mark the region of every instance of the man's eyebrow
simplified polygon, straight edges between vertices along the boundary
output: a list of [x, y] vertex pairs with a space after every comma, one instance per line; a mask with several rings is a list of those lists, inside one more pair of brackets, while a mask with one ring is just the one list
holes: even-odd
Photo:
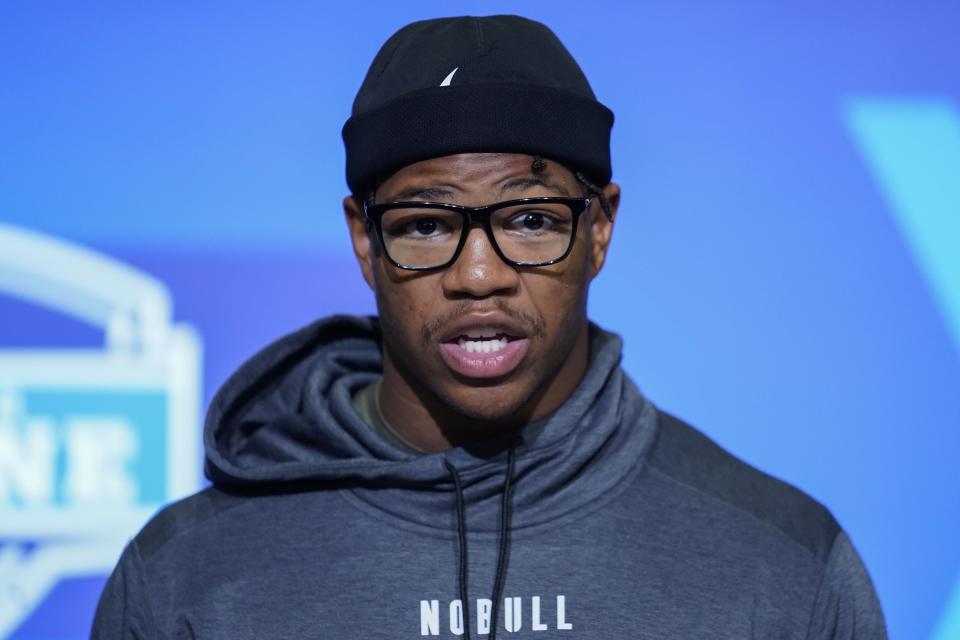
[[539, 177], [523, 177], [509, 180], [502, 185], [500, 189], [501, 196], [506, 192], [512, 190], [524, 190], [536, 186], [541, 186], [565, 196], [570, 196], [568, 189], [562, 184]]
[[417, 200], [432, 201], [447, 200], [455, 198], [455, 193], [451, 190], [443, 187], [435, 186], [410, 186], [400, 191], [393, 196], [392, 201], [400, 201]]

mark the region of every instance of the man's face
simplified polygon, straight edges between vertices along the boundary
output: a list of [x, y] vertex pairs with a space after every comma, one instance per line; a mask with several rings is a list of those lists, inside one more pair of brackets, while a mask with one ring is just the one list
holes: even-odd
[[[424, 405], [438, 401], [454, 412], [477, 421], [496, 422], [535, 418], [554, 410], [572, 392], [587, 365], [587, 293], [589, 283], [602, 267], [612, 228], [596, 198], [581, 216], [570, 256], [556, 264], [542, 267], [513, 267], [500, 260], [482, 227], [470, 228], [462, 252], [452, 265], [442, 270], [418, 272], [396, 268], [386, 260], [375, 236], [363, 229], [363, 214], [355, 200], [347, 198], [344, 203], [356, 253], [366, 279], [375, 292], [383, 335], [385, 377], [393, 368]], [[550, 196], [582, 197], [584, 190], [570, 170], [548, 159], [545, 169], [534, 172], [529, 154], [457, 154], [420, 162], [397, 171], [378, 187], [374, 196], [377, 203], [418, 200], [478, 206], [520, 198]], [[615, 209], [619, 192], [614, 184], [604, 189]]]

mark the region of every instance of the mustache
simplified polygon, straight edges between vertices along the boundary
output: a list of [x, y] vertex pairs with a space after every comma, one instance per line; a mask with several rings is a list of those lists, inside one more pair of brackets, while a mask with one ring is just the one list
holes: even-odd
[[[482, 308], [472, 302], [464, 301], [453, 310], [429, 321], [421, 327], [421, 339], [424, 345], [429, 345], [436, 341], [437, 336], [447, 324], [466, 314], [476, 311], [489, 311], [491, 304], [485, 304]], [[531, 314], [511, 308], [504, 300], [493, 300], [492, 305], [501, 312], [528, 329], [531, 337], [541, 338], [545, 336], [545, 322], [542, 316]]]

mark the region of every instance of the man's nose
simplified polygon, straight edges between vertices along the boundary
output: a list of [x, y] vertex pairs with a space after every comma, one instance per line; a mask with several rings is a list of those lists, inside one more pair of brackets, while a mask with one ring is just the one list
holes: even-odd
[[455, 262], [445, 270], [442, 281], [445, 294], [449, 297], [460, 297], [465, 296], [481, 298], [497, 294], [503, 295], [515, 292], [519, 284], [519, 275], [516, 269], [503, 261], [499, 256], [483, 228], [473, 227], [469, 231], [462, 251]]

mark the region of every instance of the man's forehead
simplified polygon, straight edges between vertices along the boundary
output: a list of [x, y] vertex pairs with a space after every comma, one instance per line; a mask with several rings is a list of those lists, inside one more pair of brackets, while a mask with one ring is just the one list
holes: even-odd
[[406, 199], [439, 195], [450, 197], [478, 191], [488, 192], [492, 190], [501, 194], [539, 188], [561, 195], [574, 195], [576, 180], [571, 171], [559, 163], [528, 154], [510, 153], [464, 153], [425, 160], [401, 168], [383, 182], [378, 191], [390, 199]]

